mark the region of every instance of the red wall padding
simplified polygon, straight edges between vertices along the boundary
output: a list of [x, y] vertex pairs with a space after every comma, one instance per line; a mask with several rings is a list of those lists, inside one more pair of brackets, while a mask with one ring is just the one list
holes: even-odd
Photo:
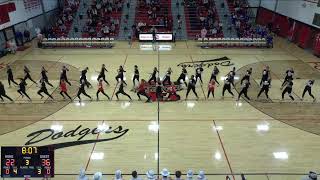
[[13, 3], [10, 3], [6, 4], [0, 5], [0, 24], [4, 24], [5, 23], [10, 22], [9, 12], [15, 11], [16, 9], [15, 4]]
[[267, 9], [259, 7], [258, 14], [256, 20], [256, 24], [266, 25], [269, 23], [273, 23], [273, 29], [279, 27], [278, 35], [287, 38], [292, 37], [292, 42], [296, 43], [297, 44], [302, 48], [311, 48], [315, 51], [313, 52], [320, 54], [320, 42], [316, 43], [316, 35], [320, 33], [320, 29], [311, 26], [301, 22], [297, 21], [296, 21], [285, 16], [279, 14]]

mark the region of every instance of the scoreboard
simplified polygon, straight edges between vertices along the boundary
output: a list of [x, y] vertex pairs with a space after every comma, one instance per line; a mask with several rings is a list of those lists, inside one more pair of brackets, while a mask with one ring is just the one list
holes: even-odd
[[25, 146], [23, 147], [1, 147], [1, 177], [7, 178], [14, 177], [54, 177], [54, 149], [50, 147], [37, 147]]

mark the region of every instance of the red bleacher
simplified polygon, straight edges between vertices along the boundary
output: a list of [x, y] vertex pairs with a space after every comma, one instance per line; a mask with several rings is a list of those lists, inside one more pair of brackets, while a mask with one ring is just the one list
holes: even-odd
[[[148, 32], [153, 25], [156, 25], [156, 28], [158, 32], [171, 32], [172, 30], [172, 21], [171, 4], [171, 0], [159, 0], [159, 4], [156, 5], [156, 11], [157, 18], [149, 18], [148, 14], [149, 8], [151, 11], [151, 5], [146, 5], [146, 1], [142, 0], [141, 2], [140, 0], [137, 6], [135, 20], [137, 27], [139, 22], [146, 24], [140, 28], [140, 32]], [[164, 21], [166, 16], [167, 18], [167, 27], [162, 26], [158, 26], [160, 20], [162, 17]]]

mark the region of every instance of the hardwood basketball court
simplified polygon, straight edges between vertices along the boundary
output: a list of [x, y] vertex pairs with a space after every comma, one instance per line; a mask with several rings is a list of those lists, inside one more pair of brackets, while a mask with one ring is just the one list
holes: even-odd
[[[0, 69], [0, 79], [5, 85], [8, 95], [14, 98], [14, 103], [5, 102], [0, 104], [0, 146], [17, 146], [30, 145], [34, 146], [55, 145], [55, 180], [75, 179], [82, 166], [90, 174], [100, 171], [107, 175], [108, 180], [118, 168], [128, 176], [135, 169], [141, 174], [152, 168], [157, 174], [164, 168], [168, 168], [172, 175], [178, 169], [184, 174], [191, 168], [196, 174], [200, 169], [206, 172], [208, 179], [224, 179], [226, 175], [234, 174], [233, 178], [240, 179], [239, 173], [244, 173], [248, 179], [271, 180], [298, 179], [310, 170], [318, 170], [320, 163], [318, 159], [320, 147], [319, 101], [313, 103], [307, 93], [304, 102], [299, 101], [307, 79], [315, 79], [313, 94], [320, 100], [320, 73], [317, 67], [318, 58], [282, 39], [276, 39], [274, 49], [199, 49], [193, 41], [163, 44], [168, 45], [162, 50], [153, 51], [148, 44], [136, 42], [130, 46], [125, 42], [117, 42], [114, 49], [44, 49], [32, 48], [14, 55], [9, 55], [1, 59], [1, 65], [12, 64], [15, 79], [23, 76], [23, 65], [27, 65], [31, 70], [33, 79], [39, 79], [42, 64], [47, 68], [50, 81], [54, 84], [55, 88], [47, 88], [57, 101], [42, 99], [36, 94], [39, 88], [28, 80], [27, 92], [34, 101], [30, 102], [18, 95], [16, 86], [8, 87], [5, 66]], [[158, 67], [162, 78], [169, 66], [174, 71], [170, 80], [175, 81], [181, 73], [180, 63], [201, 61], [225, 57], [230, 59], [230, 66], [217, 64], [220, 71], [219, 78], [220, 86], [216, 88], [215, 98], [206, 99], [208, 82], [213, 66], [204, 68], [203, 85], [197, 84], [198, 102], [191, 92], [189, 98], [185, 101], [185, 90], [177, 92], [183, 100], [175, 102], [146, 103], [139, 101], [135, 93], [131, 91], [134, 64], [139, 66], [140, 78], [148, 79], [154, 67]], [[84, 97], [81, 103], [76, 100], [74, 102], [62, 101], [58, 85], [59, 75], [62, 65], [67, 65], [70, 70], [68, 74], [72, 84], [69, 90], [70, 94], [75, 98], [81, 69], [89, 67], [88, 78], [94, 87], [86, 91], [95, 99], [98, 71], [104, 62], [109, 72], [105, 75], [111, 86], [106, 86], [106, 93], [112, 97], [112, 102], [100, 95], [100, 101], [90, 101]], [[223, 81], [220, 78], [228, 73], [234, 65], [236, 67], [237, 75], [240, 79], [249, 67], [253, 67], [252, 86], [248, 92], [253, 101], [248, 102], [243, 99], [237, 101], [226, 93], [225, 99], [221, 99]], [[294, 92], [295, 102], [286, 97], [285, 101], [280, 101], [282, 92], [279, 88], [283, 80], [285, 70], [290, 67], [295, 69]], [[260, 100], [256, 100], [262, 69], [265, 65], [269, 65], [272, 73], [272, 86], [269, 95], [272, 101], [267, 101], [262, 93]], [[126, 96], [120, 96], [119, 102], [114, 95], [116, 89], [116, 69], [122, 64], [126, 71], [126, 79], [128, 86], [124, 89], [134, 99], [130, 103]], [[109, 127], [110, 131], [100, 134], [93, 130]], [[192, 67], [187, 67], [189, 77], [196, 70]], [[231, 90], [237, 95], [240, 85], [237, 80], [236, 89]], [[56, 129], [51, 134], [50, 129]]]

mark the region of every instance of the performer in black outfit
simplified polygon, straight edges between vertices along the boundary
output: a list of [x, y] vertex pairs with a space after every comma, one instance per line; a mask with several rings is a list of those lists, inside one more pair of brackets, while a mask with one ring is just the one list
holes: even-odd
[[271, 84], [271, 79], [270, 70], [269, 66], [266, 66], [262, 73], [261, 81], [260, 82], [260, 86], [263, 86], [263, 83], [266, 81], [270, 82], [268, 83]]
[[29, 79], [34, 83], [36, 83], [36, 81], [35, 81], [31, 78], [30, 71], [27, 67], [28, 66], [24, 66], [24, 73], [25, 75], [24, 80], [25, 82], [28, 78]]
[[284, 96], [287, 92], [292, 101], [294, 101], [294, 99], [292, 95], [291, 94], [293, 86], [293, 81], [290, 79], [288, 79], [284, 85], [285, 86], [287, 87], [283, 90], [282, 95], [282, 100], [284, 100]]
[[122, 84], [123, 82], [126, 86], [127, 84], [124, 80], [124, 72], [126, 72], [123, 68], [123, 66], [119, 66], [118, 73], [118, 74], [115, 78], [118, 83], [119, 83], [119, 79], [120, 79]]
[[5, 100], [1, 97], [4, 97], [8, 99], [12, 102], [14, 101], [10, 98], [10, 97], [6, 95], [6, 92], [3, 84], [0, 80], [0, 97], [3, 102]]
[[163, 80], [163, 85], [170, 85], [171, 83], [171, 77], [170, 79], [172, 71], [170, 67], [169, 67]]
[[271, 85], [270, 86], [270, 81], [266, 80], [262, 82], [262, 85], [260, 90], [257, 96], [257, 100], [259, 98], [262, 92], [265, 92], [265, 94], [268, 100], [269, 98], [268, 94], [269, 90], [269, 89]]
[[229, 74], [226, 79], [225, 79], [222, 93], [222, 97], [224, 97], [225, 91], [228, 90], [228, 91], [232, 96], [233, 98], [234, 96], [234, 95], [232, 91], [231, 90], [232, 78], [230, 74], [229, 72]]
[[240, 92], [237, 100], [239, 101], [240, 98], [243, 93], [244, 95], [250, 102], [250, 99], [247, 94], [248, 92], [248, 90], [251, 84], [250, 84], [249, 80], [245, 79], [246, 80], [243, 80], [242, 84], [242, 88]]
[[124, 91], [124, 84], [125, 82], [124, 81], [120, 81], [120, 85], [118, 91], [116, 93], [117, 100], [119, 100], [118, 94], [122, 94], [126, 96], [131, 100], [133, 99]]
[[281, 86], [281, 89], [284, 87], [285, 83], [289, 82], [287, 81], [292, 81], [293, 79], [293, 77], [294, 73], [293, 68], [291, 68], [286, 71], [286, 75], [284, 81]]
[[163, 92], [162, 94], [164, 87], [163, 89], [162, 83], [159, 77], [156, 83], [157, 84], [156, 87], [156, 96], [158, 101], [164, 100], [163, 99]]
[[151, 81], [154, 81], [155, 84], [157, 79], [156, 77], [156, 73], [157, 75], [158, 71], [156, 67], [154, 67], [153, 74], [152, 72], [151, 77], [148, 82], [150, 85]]
[[313, 101], [317, 101], [316, 100], [312, 93], [311, 94], [312, 87], [314, 84], [315, 80], [308, 80], [308, 81], [304, 89], [302, 96], [301, 101], [303, 101], [304, 96], [307, 91], [309, 94], [313, 99]]
[[233, 68], [229, 73], [229, 78], [231, 85], [232, 83], [233, 88], [235, 88], [234, 79], [234, 78], [236, 74], [235, 70], [237, 69], [234, 67]]
[[18, 83], [14, 81], [13, 74], [12, 70], [10, 65], [7, 65], [7, 69], [8, 81], [9, 86], [11, 86], [11, 82], [12, 82], [17, 85], [18, 85]]
[[218, 85], [220, 85], [218, 81], [217, 80], [217, 75], [219, 74], [219, 70], [216, 65], [215, 67], [214, 65], [214, 68], [211, 75], [210, 80], [211, 82], [212, 78]]
[[49, 82], [47, 75], [48, 72], [47, 71], [43, 65], [41, 71], [42, 80], [52, 87], [54, 86]]
[[89, 98], [91, 99], [89, 100], [92, 100], [91, 96], [86, 93], [85, 88], [86, 85], [85, 80], [83, 80], [80, 82], [80, 86], [78, 91], [77, 96], [81, 102], [81, 98], [80, 95], [83, 94]]
[[45, 80], [43, 79], [40, 80], [41, 85], [40, 90], [36, 93], [41, 96], [41, 100], [44, 96], [41, 94], [43, 92], [44, 93], [53, 100], [53, 98], [48, 92], [46, 87]]
[[63, 66], [61, 71], [60, 78], [60, 83], [62, 79], [67, 83], [69, 84], [70, 87], [71, 85], [71, 84], [68, 80], [67, 75], [67, 71], [69, 71], [69, 69], [65, 66]]
[[250, 82], [250, 78], [252, 73], [252, 68], [249, 68], [246, 72], [246, 73], [241, 80], [241, 86], [243, 82], [245, 80], [246, 80]]
[[101, 70], [97, 79], [98, 83], [99, 82], [101, 78], [102, 78], [107, 85], [110, 85], [106, 79], [105, 75], [105, 71], [108, 72], [108, 71], [105, 66], [105, 64], [102, 64]]
[[136, 84], [135, 82], [137, 79], [138, 83], [140, 81], [139, 78], [139, 72], [137, 64], [136, 66], [135, 64], [134, 69], [133, 83], [133, 88], [134, 86], [133, 90], [134, 89]]
[[31, 98], [27, 95], [26, 90], [26, 86], [27, 84], [24, 79], [20, 78], [19, 89], [17, 91], [22, 97], [23, 99], [24, 95], [31, 101]]
[[179, 85], [181, 84], [181, 79], [183, 81], [187, 88], [186, 76], [187, 78], [187, 72], [185, 64], [182, 68], [182, 71], [179, 77], [176, 82], [176, 84], [180, 84]]
[[187, 86], [186, 101], [188, 98], [188, 96], [191, 89], [196, 96], [198, 100], [199, 98], [197, 94], [195, 89], [196, 87], [195, 88], [196, 84], [196, 80], [194, 76], [193, 74], [189, 80], [188, 86]]
[[199, 77], [201, 84], [203, 84], [202, 78], [202, 74], [204, 70], [203, 67], [202, 69], [203, 64], [199, 64], [201, 65], [197, 68], [196, 69], [196, 75], [195, 78], [197, 83]]
[[86, 73], [87, 73], [89, 69], [87, 66], [85, 69], [81, 71], [80, 83], [81, 83], [83, 79], [85, 83], [85, 85], [88, 87], [86, 88], [92, 87], [91, 83], [87, 80]]

